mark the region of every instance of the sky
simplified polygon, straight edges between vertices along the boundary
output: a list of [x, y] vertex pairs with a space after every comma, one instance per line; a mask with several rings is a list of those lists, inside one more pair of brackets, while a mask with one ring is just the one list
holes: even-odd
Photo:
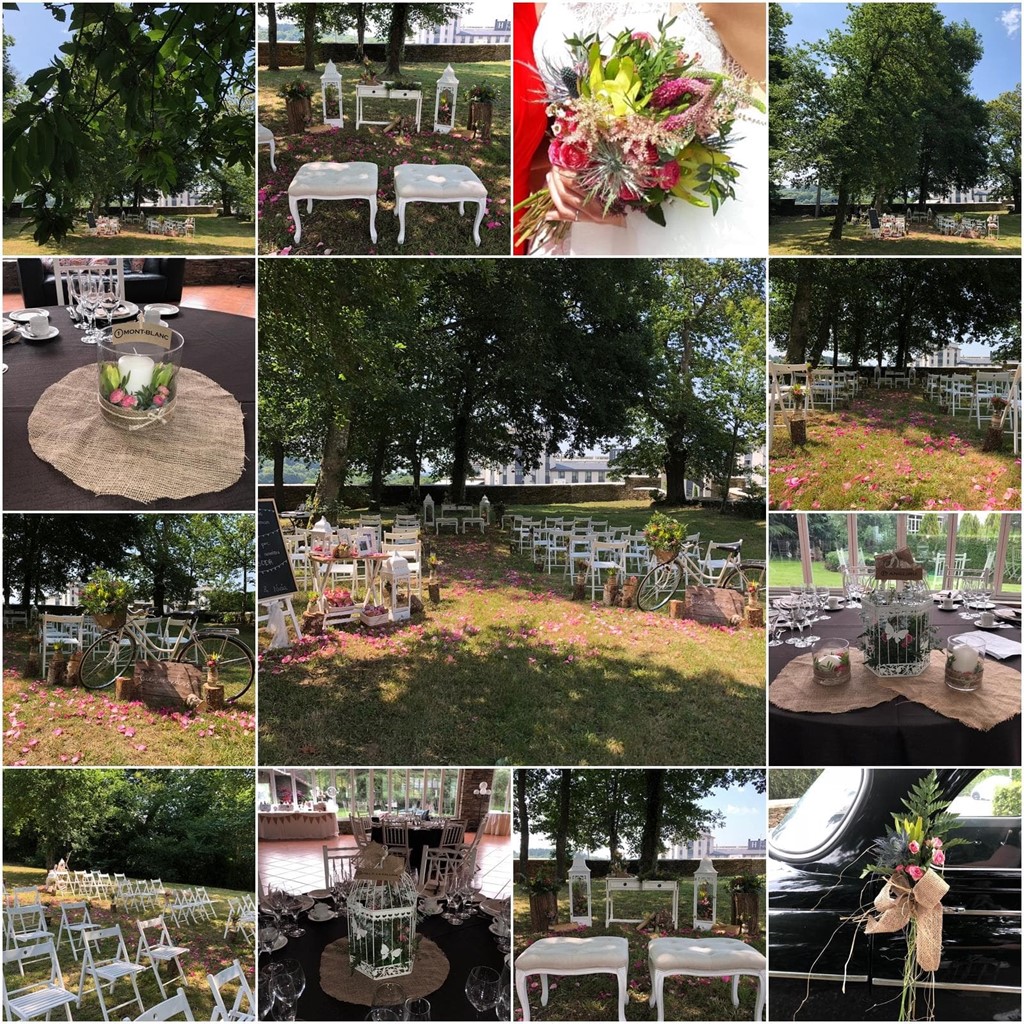
[[[980, 34], [984, 52], [972, 75], [973, 92], [980, 98], [987, 101], [1012, 88], [1021, 80], [1021, 5], [1009, 3], [939, 3], [938, 8], [948, 22], [969, 22]], [[785, 34], [790, 45], [815, 42], [824, 38], [830, 29], [841, 28], [847, 15], [847, 4], [831, 3], [786, 3], [782, 6], [793, 18]]]
[[[757, 792], [753, 785], [714, 790], [699, 803], [708, 809], [721, 812], [724, 816], [724, 824], [711, 830], [718, 844], [724, 846], [744, 846], [748, 839], [764, 838], [766, 834], [766, 817], [767, 811], [766, 796]], [[553, 843], [537, 833], [531, 832], [531, 847], [538, 848]], [[608, 850], [587, 851], [596, 856], [608, 856]], [[518, 849], [519, 837], [513, 834], [513, 849]]]

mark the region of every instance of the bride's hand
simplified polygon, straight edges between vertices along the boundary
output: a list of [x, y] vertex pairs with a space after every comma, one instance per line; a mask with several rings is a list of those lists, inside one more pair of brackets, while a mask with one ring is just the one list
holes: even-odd
[[576, 185], [576, 173], [552, 165], [546, 176], [546, 182], [554, 207], [544, 218], [550, 221], [591, 222], [620, 227], [625, 227], [625, 216], [620, 214], [614, 215], [605, 215], [601, 203], [596, 200], [586, 201], [586, 197]]

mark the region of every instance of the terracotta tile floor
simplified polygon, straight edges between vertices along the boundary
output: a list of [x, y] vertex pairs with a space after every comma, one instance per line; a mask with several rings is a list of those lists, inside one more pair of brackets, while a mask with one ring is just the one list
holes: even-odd
[[[306, 891], [324, 886], [323, 845], [342, 849], [355, 847], [354, 837], [347, 835], [328, 840], [259, 841], [258, 846], [258, 861], [261, 880], [264, 886], [282, 887], [290, 891]], [[477, 862], [484, 896], [508, 895], [511, 891], [512, 847], [509, 837], [483, 836], [477, 850]], [[471, 834], [467, 834], [467, 842], [471, 841]]]
[[[186, 286], [183, 290], [183, 295], [179, 305], [220, 311], [252, 318], [255, 314], [255, 288], [251, 285], [210, 285], [206, 286]], [[20, 292], [4, 292], [3, 297], [3, 312], [22, 308], [23, 304]]]

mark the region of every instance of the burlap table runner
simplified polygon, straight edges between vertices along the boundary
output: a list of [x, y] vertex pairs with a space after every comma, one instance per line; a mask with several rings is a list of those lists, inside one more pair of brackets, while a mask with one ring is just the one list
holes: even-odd
[[864, 668], [862, 651], [850, 649], [851, 681], [847, 683], [829, 687], [817, 683], [813, 677], [813, 657], [811, 652], [798, 656], [786, 664], [769, 686], [769, 702], [785, 710], [798, 712], [839, 713], [876, 706], [892, 699], [892, 693], [878, 684], [880, 680]]
[[929, 668], [920, 676], [879, 679], [879, 683], [887, 689], [923, 705], [950, 719], [957, 720], [971, 728], [981, 731], [986, 731], [1021, 712], [1021, 673], [990, 658], [985, 659], [982, 685], [970, 693], [952, 689], [944, 683], [945, 655], [942, 651], [931, 651]]
[[[342, 938], [328, 945], [323, 951], [320, 966], [320, 983], [324, 992], [340, 1001], [372, 1006], [374, 992], [379, 984], [352, 968], [349, 959], [348, 938]], [[412, 973], [396, 978], [384, 979], [399, 984], [405, 992], [406, 998], [421, 998], [437, 990], [445, 981], [449, 972], [449, 963], [445, 955], [434, 942], [421, 937], [415, 953]]]
[[179, 371], [177, 400], [171, 421], [132, 433], [114, 426], [103, 417], [98, 400], [95, 365], [76, 369], [45, 390], [28, 419], [29, 443], [37, 456], [57, 469], [77, 485], [98, 495], [118, 495], [144, 504], [161, 498], [178, 499], [220, 491], [234, 484], [244, 471], [245, 449], [242, 409], [234, 397], [213, 381], [198, 372], [184, 368]]

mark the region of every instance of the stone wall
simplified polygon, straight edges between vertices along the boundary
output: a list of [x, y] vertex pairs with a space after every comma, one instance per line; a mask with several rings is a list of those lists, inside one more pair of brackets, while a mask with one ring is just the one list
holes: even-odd
[[[1007, 208], [1007, 202], [970, 203], [961, 204], [929, 202], [926, 207], [936, 213], [951, 214], [958, 212], [966, 214], [1003, 210]], [[775, 214], [782, 217], [813, 217], [815, 208], [814, 204], [798, 204], [788, 199], [782, 199], [774, 209]], [[906, 209], [920, 209], [919, 205], [915, 203], [904, 204], [899, 202], [894, 202], [887, 205], [885, 212], [902, 213]], [[836, 205], [823, 203], [821, 207], [821, 218], [829, 218], [834, 217]], [[867, 208], [865, 204], [860, 204], [865, 212]]]
[[493, 789], [494, 770], [490, 768], [466, 768], [461, 771], [459, 786], [456, 798], [456, 817], [467, 820], [467, 832], [475, 832], [479, 823], [489, 810], [490, 799], [474, 795], [474, 791], [481, 782], [487, 782], [488, 788]]
[[[419, 63], [452, 64], [510, 60], [510, 46], [494, 44], [447, 45], [406, 44], [403, 56], [402, 65]], [[356, 43], [321, 43], [316, 48], [317, 71], [321, 73], [327, 60], [347, 63], [356, 62]], [[280, 42], [278, 46], [278, 63], [281, 68], [301, 68], [304, 64], [304, 44], [295, 42]], [[386, 46], [382, 43], [367, 43], [364, 48], [365, 55], [376, 64], [383, 65], [387, 59]], [[258, 64], [261, 69], [266, 69], [269, 61], [267, 42], [259, 42], [258, 47]]]
[[[741, 875], [750, 874], [760, 875], [765, 873], [766, 863], [764, 858], [721, 858], [712, 860], [720, 879]], [[660, 875], [669, 875], [681, 878], [689, 878], [693, 876], [701, 861], [694, 859], [683, 860], [658, 860], [657, 872]], [[603, 878], [608, 875], [610, 868], [610, 861], [596, 859], [587, 861], [593, 878]], [[554, 860], [532, 860], [527, 863], [526, 876], [531, 877], [544, 868], [553, 868]], [[627, 872], [634, 875], [638, 872], [638, 862], [634, 860], [627, 860], [624, 865]], [[516, 859], [513, 865], [513, 879], [518, 882], [522, 873], [520, 866], [520, 860]]]

